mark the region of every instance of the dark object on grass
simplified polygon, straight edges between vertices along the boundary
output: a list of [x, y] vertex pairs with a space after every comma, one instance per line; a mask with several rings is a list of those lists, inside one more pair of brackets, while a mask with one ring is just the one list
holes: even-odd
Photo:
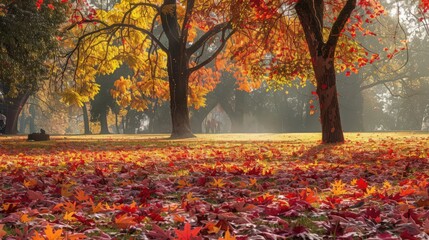
[[26, 140], [31, 141], [46, 141], [50, 140], [50, 135], [46, 134], [46, 131], [44, 129], [40, 129], [40, 133], [32, 133], [28, 135], [28, 139]]

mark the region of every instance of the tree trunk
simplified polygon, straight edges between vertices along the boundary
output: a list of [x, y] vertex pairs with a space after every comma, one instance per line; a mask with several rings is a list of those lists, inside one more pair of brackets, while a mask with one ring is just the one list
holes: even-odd
[[23, 107], [27, 101], [30, 95], [31, 94], [27, 93], [22, 95], [21, 95], [16, 98], [6, 98], [6, 110], [4, 115], [6, 116], [6, 123], [5, 134], [16, 134], [18, 133], [17, 126], [19, 115]]
[[189, 73], [187, 64], [187, 60], [185, 54], [181, 51], [179, 47], [170, 46], [170, 55], [168, 59], [169, 87], [170, 91], [170, 107], [172, 123], [172, 129], [171, 138], [176, 139], [186, 138], [190, 138], [195, 137], [192, 133], [190, 125], [189, 111], [188, 104], [188, 89]]
[[298, 0], [295, 6], [296, 11], [303, 29], [310, 54], [317, 84], [317, 93], [319, 98], [320, 110], [320, 118], [322, 126], [322, 139], [323, 143], [333, 143], [344, 142], [343, 129], [342, 131], [340, 116], [336, 84], [336, 76], [334, 63], [336, 47], [338, 42], [339, 37], [352, 13], [356, 6], [356, 0], [347, 0], [347, 1], [333, 24], [326, 42], [324, 41], [323, 32], [324, 27], [323, 16], [325, 7], [323, 0]]
[[336, 80], [335, 69], [332, 61], [327, 60], [329, 59], [324, 59], [325, 63], [321, 66], [316, 66], [316, 72], [320, 72], [316, 74], [317, 88], [317, 92], [319, 99], [320, 119], [322, 127], [322, 143], [331, 143], [344, 142], [343, 130], [342, 129], [340, 115], [338, 99], [338, 95], [336, 85]]
[[108, 127], [107, 116], [107, 111], [102, 111], [100, 114], [100, 119], [99, 119], [101, 127], [100, 134], [110, 134]]
[[[190, 72], [188, 64], [189, 59], [187, 55], [187, 43], [186, 38], [188, 30], [182, 31], [178, 21], [176, 9], [177, 0], [164, 0], [162, 8], [174, 5], [172, 11], [168, 12], [161, 11], [161, 24], [166, 36], [168, 40], [168, 59], [167, 59], [169, 83], [170, 97], [170, 106], [172, 126], [171, 138], [175, 139], [180, 138], [188, 138], [195, 137], [191, 131], [188, 104], [188, 84]], [[194, 1], [188, 1], [187, 6], [187, 11], [192, 10]]]
[[119, 128], [118, 115], [119, 114], [115, 113], [115, 121], [116, 133], [119, 134], [120, 134]]
[[86, 103], [84, 103], [82, 107], [83, 116], [84, 124], [84, 132], [85, 136], [87, 134], [92, 134], [91, 129], [90, 131], [89, 120], [88, 111], [86, 105]]

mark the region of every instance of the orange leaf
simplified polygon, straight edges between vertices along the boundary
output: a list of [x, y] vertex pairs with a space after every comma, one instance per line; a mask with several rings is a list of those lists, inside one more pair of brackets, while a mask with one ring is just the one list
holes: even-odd
[[81, 201], [85, 201], [89, 200], [90, 196], [89, 198], [89, 195], [86, 195], [86, 194], [83, 190], [79, 189], [80, 190], [76, 190], [75, 196], [77, 200]]
[[23, 223], [26, 223], [31, 221], [32, 219], [33, 218], [29, 218], [28, 214], [24, 214], [20, 217], [20, 221]]
[[35, 232], [34, 237], [33, 235], [31, 239], [34, 240], [47, 240], [37, 232]]
[[94, 204], [92, 200], [90, 200], [93, 212], [93, 213], [97, 213], [105, 210], [105, 209], [100, 201], [97, 205]]
[[214, 182], [210, 183], [213, 187], [223, 188], [222, 187], [226, 184], [224, 183], [222, 178], [218, 178], [220, 179], [213, 179], [213, 181]]
[[225, 234], [224, 238], [220, 238], [217, 240], [236, 240], [236, 237], [230, 233], [229, 228], [225, 233]]
[[115, 224], [120, 228], [124, 229], [128, 228], [133, 225], [137, 224], [132, 216], [128, 216], [125, 214], [124, 214], [120, 216], [115, 218]]
[[48, 240], [57, 240], [61, 239], [62, 229], [61, 229], [54, 231], [54, 229], [49, 225], [47, 225], [45, 230], [44, 231]]
[[2, 237], [6, 236], [7, 232], [2, 228], [4, 228], [4, 224], [0, 224], [0, 238], [4, 238]]
[[67, 235], [67, 239], [71, 240], [75, 240], [88, 239], [88, 238], [85, 234], [79, 233], [75, 233], [77, 234], [73, 234]]
[[412, 194], [415, 193], [415, 190], [409, 187], [410, 188], [402, 189], [400, 191], [400, 196], [407, 196]]
[[191, 229], [191, 225], [188, 223], [186, 223], [184, 227], [184, 230], [177, 230], [176, 228], [175, 232], [177, 236], [177, 240], [189, 240], [195, 237], [199, 234], [199, 232], [201, 229], [201, 227], [197, 227], [193, 229]]
[[69, 221], [75, 221], [78, 220], [74, 217], [72, 216], [76, 213], [74, 212], [66, 212], [64, 215], [63, 219]]
[[178, 223], [182, 223], [185, 222], [185, 217], [177, 214], [174, 214], [173, 216], [173, 220]]

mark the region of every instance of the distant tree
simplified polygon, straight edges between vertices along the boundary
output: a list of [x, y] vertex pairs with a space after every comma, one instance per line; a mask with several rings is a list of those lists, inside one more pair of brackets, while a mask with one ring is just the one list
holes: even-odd
[[90, 101], [91, 107], [90, 111], [91, 113], [91, 122], [99, 122], [101, 127], [100, 134], [109, 134], [109, 131], [107, 118], [109, 111], [117, 115], [118, 115], [121, 107], [117, 104], [116, 99], [111, 96], [111, 90], [114, 89], [114, 83], [122, 76], [127, 76], [132, 75], [131, 70], [125, 65], [120, 66], [113, 74], [105, 75], [100, 75], [96, 77], [96, 83], [100, 85], [100, 90], [93, 100]]
[[68, 5], [56, 1], [48, 4], [42, 4], [38, 5], [34, 0], [4, 0], [0, 4], [0, 88], [4, 95], [4, 102], [0, 103], [0, 107], [5, 113], [7, 120], [6, 133], [11, 134], [16, 134], [18, 117], [24, 104], [26, 103], [30, 95], [34, 93], [38, 88], [40, 82], [48, 77], [49, 71], [48, 61], [53, 58], [58, 46], [56, 38], [59, 26], [66, 20], [65, 13]]

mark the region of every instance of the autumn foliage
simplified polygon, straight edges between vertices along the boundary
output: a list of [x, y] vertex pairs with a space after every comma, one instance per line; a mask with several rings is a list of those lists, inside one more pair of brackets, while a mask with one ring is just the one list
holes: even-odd
[[428, 188], [429, 157], [428, 138], [424, 135], [409, 137], [390, 134], [371, 135], [367, 134], [348, 135], [350, 141], [342, 145], [320, 146], [314, 135], [285, 135], [268, 138], [257, 136], [258, 140], [234, 140], [227, 142], [212, 139], [183, 142], [172, 142], [139, 138], [102, 140], [87, 138], [56, 139], [50, 143], [23, 143], [16, 139], [2, 140], [0, 160], [0, 237], [7, 239], [129, 239], [143, 237], [151, 239], [249, 239], [254, 236], [266, 239], [311, 238], [315, 239], [347, 237], [390, 239], [397, 237], [404, 239], [426, 239], [429, 233], [428, 209], [429, 205]]

